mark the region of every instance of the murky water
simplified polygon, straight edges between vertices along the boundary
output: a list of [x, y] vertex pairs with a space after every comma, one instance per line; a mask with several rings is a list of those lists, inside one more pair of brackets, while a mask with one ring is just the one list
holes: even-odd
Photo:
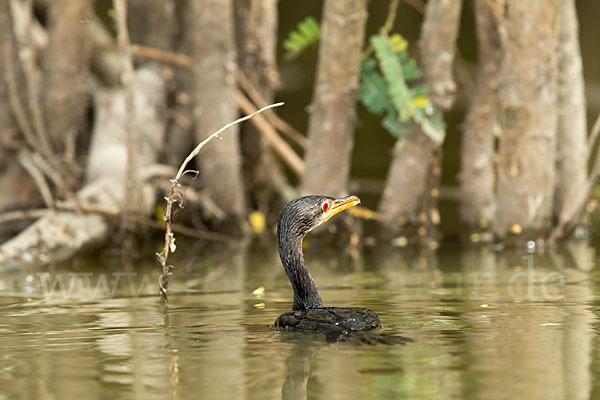
[[356, 261], [329, 250], [309, 248], [306, 258], [327, 305], [367, 306], [378, 312], [386, 332], [410, 336], [415, 342], [396, 346], [356, 346], [345, 343], [328, 343], [320, 336], [272, 331], [266, 326], [291, 306], [291, 290], [273, 247], [193, 249], [194, 257], [180, 255], [170, 289], [170, 302], [165, 307], [155, 296], [159, 265], [153, 262], [124, 270], [111, 260], [84, 261], [46, 271], [0, 272], [0, 398], [145, 398], [263, 399], [280, 398], [342, 399], [423, 398], [456, 399], [583, 399], [600, 397], [599, 302], [600, 276], [595, 270], [594, 250], [583, 244], [535, 255], [477, 250], [442, 249], [436, 253], [411, 254], [397, 250], [368, 250]]

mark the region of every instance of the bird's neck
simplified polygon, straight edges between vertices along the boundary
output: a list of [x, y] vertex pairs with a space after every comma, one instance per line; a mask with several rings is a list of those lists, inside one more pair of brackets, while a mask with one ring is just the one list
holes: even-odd
[[305, 264], [302, 249], [302, 244], [303, 236], [297, 236], [289, 235], [289, 232], [278, 232], [278, 240], [279, 252], [281, 260], [294, 292], [293, 310], [300, 310], [324, 307], [322, 300], [318, 292], [317, 287], [312, 277]]

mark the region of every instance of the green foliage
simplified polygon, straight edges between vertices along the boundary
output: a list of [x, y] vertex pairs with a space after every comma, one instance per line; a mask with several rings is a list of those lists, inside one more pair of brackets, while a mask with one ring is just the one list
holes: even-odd
[[395, 137], [402, 138], [407, 132], [408, 124], [411, 120], [419, 124], [423, 132], [438, 144], [443, 141], [445, 126], [440, 116], [434, 115], [435, 111], [427, 96], [426, 86], [417, 84], [410, 87], [408, 83], [421, 78], [421, 72], [414, 60], [410, 58], [407, 52], [408, 44], [402, 36], [395, 34], [390, 37], [385, 34], [371, 36], [370, 42], [376, 56], [363, 60], [361, 68], [361, 83], [359, 94], [362, 103], [370, 112], [382, 116], [382, 126]]
[[[445, 128], [444, 122], [437, 114], [427, 95], [427, 89], [424, 85], [414, 82], [421, 78], [422, 74], [415, 61], [408, 54], [408, 43], [400, 34], [395, 34], [390, 37], [385, 32], [370, 37], [370, 46], [365, 53], [365, 58], [361, 65], [361, 82], [359, 90], [359, 96], [362, 103], [371, 113], [382, 117], [381, 123], [386, 130], [396, 138], [403, 138], [407, 132], [411, 121], [420, 125], [422, 132], [439, 144], [444, 140]], [[289, 58], [294, 58], [319, 40], [320, 34], [319, 24], [311, 17], [306, 17], [288, 37], [283, 44]]]
[[320, 27], [317, 21], [313, 17], [309, 16], [297, 24], [297, 28], [289, 33], [288, 38], [284, 41], [283, 45], [286, 52], [286, 58], [290, 59], [296, 57], [310, 46], [318, 42], [320, 35]]
[[401, 63], [393, 49], [390, 42], [387, 37], [380, 35], [375, 35], [371, 37], [370, 42], [373, 47], [386, 85], [385, 90], [387, 90], [379, 95], [387, 95], [394, 106], [398, 118], [400, 122], [407, 122], [409, 115], [408, 103], [410, 99], [410, 92], [405, 80]]

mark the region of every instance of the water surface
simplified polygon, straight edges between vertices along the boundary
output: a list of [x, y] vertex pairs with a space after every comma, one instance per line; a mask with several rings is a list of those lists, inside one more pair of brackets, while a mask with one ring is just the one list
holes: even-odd
[[176, 266], [167, 306], [156, 300], [157, 263], [151, 260], [125, 268], [113, 259], [87, 260], [42, 271], [0, 272], [0, 398], [196, 398], [259, 399], [283, 398], [340, 399], [398, 398], [479, 399], [585, 399], [600, 396], [597, 382], [600, 377], [598, 305], [599, 276], [595, 269], [595, 251], [582, 243], [563, 249], [532, 255], [526, 252], [495, 252], [492, 248], [463, 251], [452, 249], [416, 254], [401, 250], [367, 249], [356, 259], [329, 250], [309, 248], [306, 257], [326, 305], [371, 307], [379, 314], [386, 332], [411, 337], [415, 342], [397, 346], [358, 346], [345, 343], [329, 343], [321, 336], [273, 331], [266, 326], [291, 306], [291, 290], [273, 247], [255, 245], [193, 249], [173, 260]]

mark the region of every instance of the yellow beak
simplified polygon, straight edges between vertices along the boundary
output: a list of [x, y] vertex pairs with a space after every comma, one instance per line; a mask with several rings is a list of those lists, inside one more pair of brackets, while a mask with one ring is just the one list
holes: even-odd
[[326, 222], [335, 215], [349, 208], [360, 204], [360, 199], [356, 196], [349, 196], [334, 200], [329, 209], [325, 211], [322, 217], [322, 221]]

